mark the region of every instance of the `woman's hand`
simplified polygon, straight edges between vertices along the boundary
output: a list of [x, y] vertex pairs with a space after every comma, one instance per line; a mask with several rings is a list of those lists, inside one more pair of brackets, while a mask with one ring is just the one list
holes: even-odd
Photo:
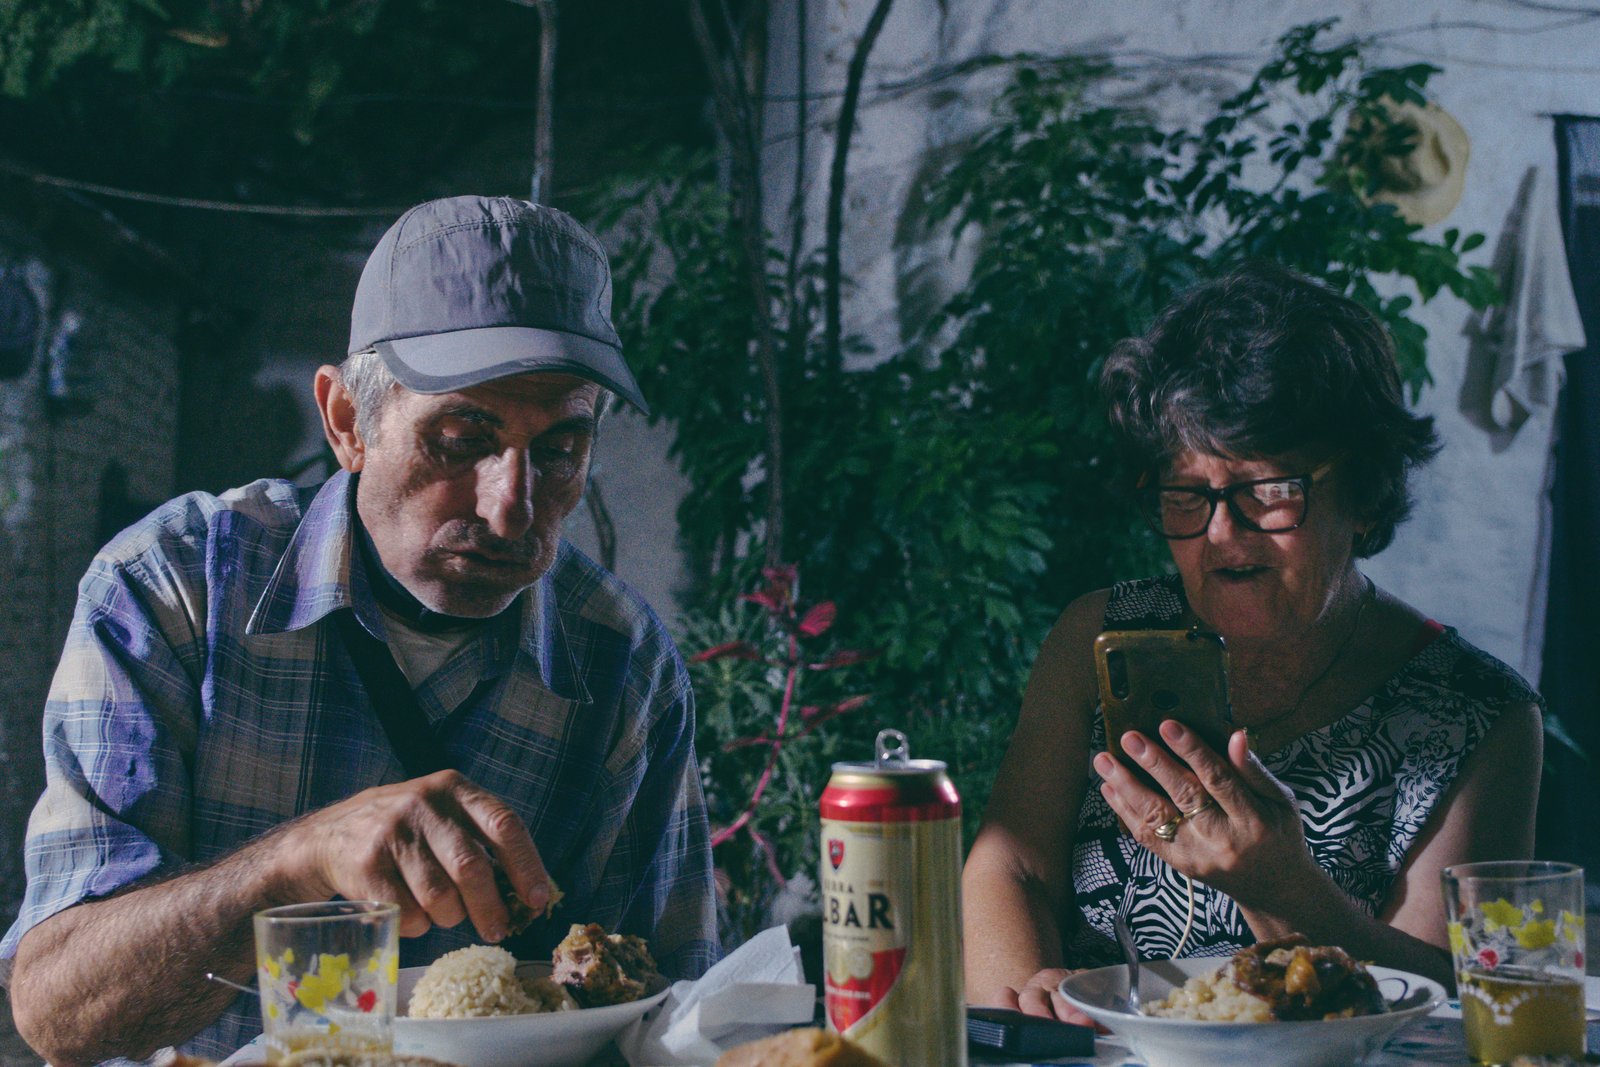
[[1007, 987], [1002, 990], [1003, 1003], [998, 1006], [1015, 1009], [1030, 1015], [1056, 1019], [1085, 1026], [1095, 1026], [1094, 1021], [1071, 1006], [1058, 992], [1059, 983], [1067, 977], [1080, 972], [1072, 969], [1050, 968], [1039, 971], [1020, 989]]
[[[1096, 754], [1093, 766], [1102, 779], [1101, 793], [1137, 841], [1176, 869], [1229, 895], [1244, 907], [1271, 913], [1293, 888], [1321, 875], [1306, 845], [1295, 798], [1251, 753], [1243, 730], [1230, 736], [1226, 760], [1203, 742], [1194, 731], [1171, 719], [1161, 724], [1161, 735], [1179, 760], [1132, 730], [1122, 737], [1122, 747], [1161, 787], [1153, 791], [1107, 753]], [[1158, 836], [1157, 829], [1183, 813], [1192, 813], [1180, 821], [1170, 841]]]

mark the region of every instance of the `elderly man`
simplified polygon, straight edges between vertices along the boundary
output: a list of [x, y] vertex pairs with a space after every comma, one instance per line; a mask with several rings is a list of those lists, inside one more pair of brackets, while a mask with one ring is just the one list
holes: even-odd
[[597, 241], [563, 213], [515, 200], [457, 197], [414, 207], [379, 242], [357, 286], [349, 358], [316, 372], [315, 397], [341, 471], [315, 491], [264, 479], [218, 497], [194, 493], [171, 502], [115, 539], [90, 566], [45, 713], [48, 784], [28, 827], [26, 901], [3, 945], [17, 1028], [56, 1067], [150, 1055], [166, 1044], [213, 1055], [230, 1051], [258, 1031], [257, 1004], [205, 979], [207, 972], [246, 982], [253, 972], [251, 913], [273, 905], [341, 896], [399, 902], [404, 964], [422, 964], [461, 944], [503, 941], [512, 925], [496, 866], [522, 904], [539, 913], [560, 884], [565, 901], [510, 944], [522, 958], [545, 956], [573, 920], [645, 936], [669, 977], [696, 977], [715, 957], [710, 855], [694, 750], [692, 699], [682, 662], [659, 621], [631, 591], [560, 538], [560, 525], [582, 496], [602, 401], [611, 392], [644, 406], [609, 319], [610, 271]]

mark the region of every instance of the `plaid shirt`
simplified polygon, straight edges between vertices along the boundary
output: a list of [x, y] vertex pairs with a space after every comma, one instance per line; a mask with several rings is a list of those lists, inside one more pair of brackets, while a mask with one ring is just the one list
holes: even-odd
[[[174, 500], [120, 535], [98, 555], [81, 583], [77, 609], [44, 713], [47, 787], [30, 820], [25, 848], [28, 883], [20, 915], [0, 945], [0, 959], [10, 960], [26, 930], [70, 905], [112, 893], [155, 872], [210, 860], [294, 816], [405, 776], [328, 614], [352, 606], [363, 627], [382, 640], [386, 630], [351, 535], [353, 480], [341, 472], [316, 491], [262, 480], [218, 497], [196, 493]], [[693, 742], [692, 694], [682, 662], [658, 618], [617, 580], [564, 541], [554, 566], [505, 613], [417, 688], [418, 702], [451, 766], [507, 801], [527, 824], [546, 866], [567, 895], [556, 916], [527, 930], [519, 954], [547, 954], [574, 920], [647, 937], [664, 974], [694, 978], [713, 961], [716, 949], [710, 853]], [[209, 1056], [227, 1053], [260, 1032], [256, 1001], [243, 996], [184, 1049]], [[469, 922], [402, 943], [402, 965], [419, 965], [477, 939]]]

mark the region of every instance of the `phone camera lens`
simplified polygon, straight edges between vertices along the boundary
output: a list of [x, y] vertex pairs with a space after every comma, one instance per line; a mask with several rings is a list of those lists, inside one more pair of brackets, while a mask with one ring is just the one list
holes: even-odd
[[1119, 699], [1126, 699], [1130, 691], [1128, 681], [1126, 660], [1124, 654], [1118, 651], [1109, 651], [1106, 656], [1106, 667], [1112, 694]]

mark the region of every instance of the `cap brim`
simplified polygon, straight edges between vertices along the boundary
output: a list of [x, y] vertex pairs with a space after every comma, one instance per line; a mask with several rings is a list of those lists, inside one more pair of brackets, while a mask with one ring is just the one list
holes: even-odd
[[598, 383], [623, 398], [645, 415], [650, 410], [620, 352], [610, 345], [578, 334], [529, 327], [503, 326], [470, 329], [377, 342], [374, 347], [401, 385], [415, 393], [434, 394], [452, 392], [513, 375], [528, 373], [566, 373]]

